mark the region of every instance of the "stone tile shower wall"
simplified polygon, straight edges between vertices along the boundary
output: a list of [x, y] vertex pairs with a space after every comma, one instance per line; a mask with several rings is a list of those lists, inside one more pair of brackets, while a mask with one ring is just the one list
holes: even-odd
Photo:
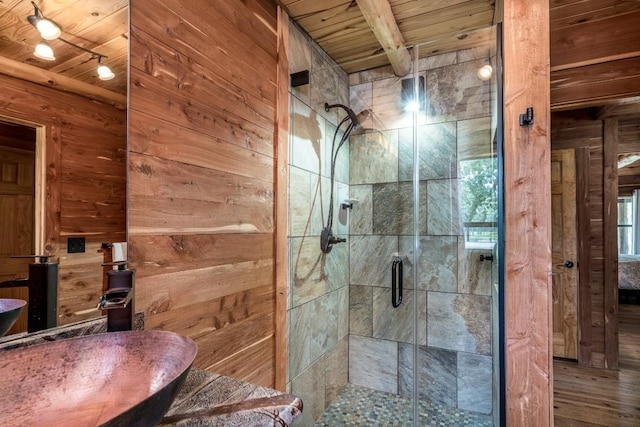
[[[426, 79], [427, 115], [420, 115], [417, 138], [419, 157], [419, 220], [418, 283], [413, 283], [413, 149], [412, 116], [401, 109], [401, 79], [394, 76], [390, 69], [383, 68], [350, 75], [350, 106], [357, 114], [365, 110], [371, 111], [363, 133], [350, 137], [350, 197], [359, 201], [351, 214], [350, 245], [349, 382], [356, 384], [409, 397], [413, 395], [414, 380], [418, 382], [419, 396], [453, 407], [487, 414], [492, 412], [492, 393], [491, 262], [479, 262], [479, 254], [490, 255], [490, 249], [468, 249], [463, 233], [460, 202], [459, 162], [486, 152], [491, 136], [491, 84], [477, 79], [477, 69], [489, 62], [490, 48], [480, 47], [421, 59], [418, 64], [420, 75]], [[400, 308], [392, 308], [390, 283], [392, 255], [397, 251], [404, 261], [404, 300]], [[413, 374], [413, 301], [417, 301], [418, 373]]]
[[[290, 24], [290, 73], [306, 70], [310, 70], [310, 84], [291, 89], [290, 169], [289, 244], [290, 283], [289, 326], [289, 390], [300, 397], [305, 403], [300, 425], [310, 425], [320, 417], [348, 381], [348, 346], [349, 248], [347, 243], [337, 244], [329, 254], [323, 254], [320, 249], [320, 233], [327, 220], [330, 186], [330, 169], [331, 143], [337, 125], [345, 113], [336, 109], [326, 112], [324, 102], [348, 104], [348, 77], [296, 24]], [[340, 237], [349, 237], [346, 212], [339, 209], [340, 202], [349, 197], [349, 147], [346, 143], [340, 151], [336, 169], [333, 232]]]

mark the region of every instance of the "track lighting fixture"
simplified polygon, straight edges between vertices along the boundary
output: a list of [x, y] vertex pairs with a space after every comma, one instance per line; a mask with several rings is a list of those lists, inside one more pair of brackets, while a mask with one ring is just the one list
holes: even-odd
[[34, 55], [42, 60], [52, 61], [56, 59], [53, 50], [45, 40], [58, 40], [92, 55], [92, 59], [97, 59], [97, 73], [100, 80], [111, 80], [116, 76], [109, 67], [102, 63], [102, 59], [108, 58], [106, 55], [90, 50], [64, 39], [60, 37], [62, 33], [60, 26], [45, 17], [37, 5], [32, 1], [31, 3], [34, 8], [34, 14], [27, 17], [28, 22], [36, 28], [40, 33], [43, 40], [37, 44], [34, 50]]

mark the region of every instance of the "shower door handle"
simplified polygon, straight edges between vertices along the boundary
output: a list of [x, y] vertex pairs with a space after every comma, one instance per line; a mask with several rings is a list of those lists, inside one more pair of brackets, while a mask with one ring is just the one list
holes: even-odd
[[402, 303], [403, 291], [403, 268], [402, 259], [398, 257], [395, 257], [392, 263], [392, 279], [391, 284], [392, 292], [391, 290], [392, 304], [395, 309]]

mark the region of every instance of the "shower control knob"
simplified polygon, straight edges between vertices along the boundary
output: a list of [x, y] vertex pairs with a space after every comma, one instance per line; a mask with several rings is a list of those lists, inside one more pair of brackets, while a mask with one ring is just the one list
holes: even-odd
[[494, 259], [493, 255], [480, 255], [480, 261], [493, 261]]

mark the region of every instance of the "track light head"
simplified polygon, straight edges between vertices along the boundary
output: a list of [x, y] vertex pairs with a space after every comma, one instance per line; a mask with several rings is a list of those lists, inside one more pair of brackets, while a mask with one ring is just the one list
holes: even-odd
[[114, 79], [115, 75], [108, 66], [105, 65], [101, 63], [103, 56], [99, 56], [98, 59], [98, 65], [97, 70], [99, 79], [102, 80], [109, 80]]
[[37, 44], [34, 50], [33, 54], [37, 57], [41, 59], [49, 61], [53, 61], [56, 59], [52, 49], [46, 42], [43, 40]]
[[58, 38], [61, 34], [61, 30], [59, 26], [52, 21], [44, 17], [42, 13], [37, 6], [32, 2], [34, 9], [34, 14], [27, 17], [28, 22], [36, 28], [40, 33], [41, 37], [45, 40], [53, 40]]

